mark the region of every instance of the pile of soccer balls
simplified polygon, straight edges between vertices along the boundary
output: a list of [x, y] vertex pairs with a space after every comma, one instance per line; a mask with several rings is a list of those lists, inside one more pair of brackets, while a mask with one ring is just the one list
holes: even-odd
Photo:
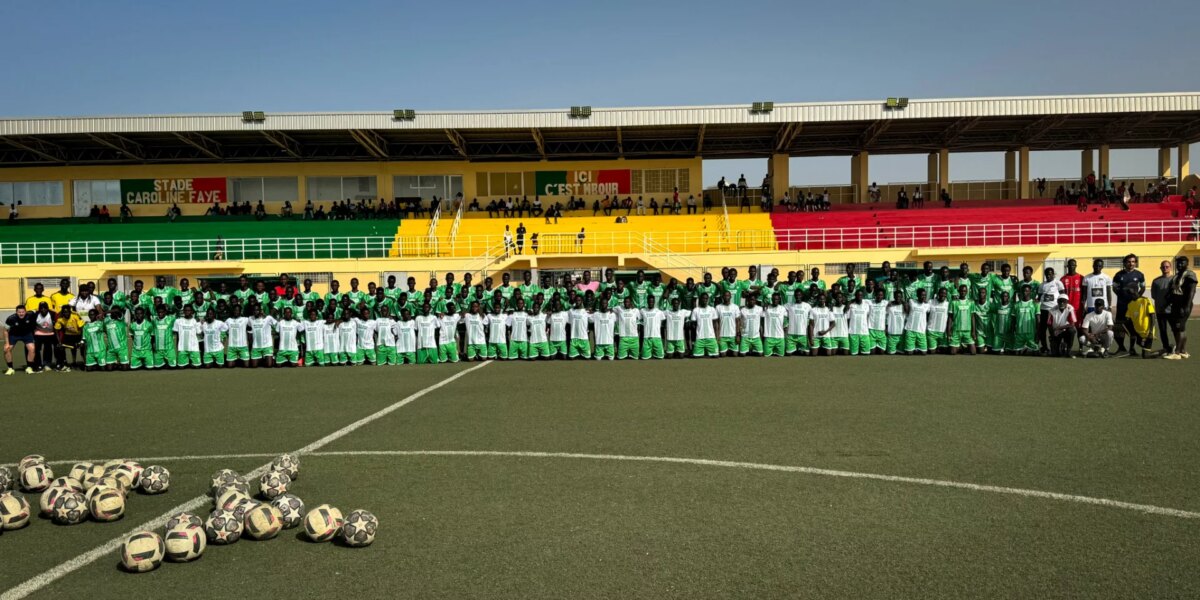
[[274, 460], [267, 471], [255, 480], [259, 501], [251, 496], [250, 480], [230, 469], [222, 469], [213, 475], [209, 486], [214, 508], [206, 519], [187, 512], [175, 514], [165, 523], [165, 537], [151, 531], [135, 532], [124, 542], [122, 549], [122, 564], [129, 572], [146, 572], [156, 569], [164, 559], [174, 562], [190, 562], [200, 557], [208, 545], [227, 545], [235, 543], [244, 536], [258, 541], [275, 538], [282, 530], [304, 525], [305, 535], [315, 542], [328, 542], [339, 536], [343, 545], [354, 547], [369, 546], [374, 540], [379, 520], [368, 511], [356, 510], [344, 518], [339, 510], [328, 505], [321, 505], [306, 512], [304, 501], [289, 492], [289, 487], [299, 474], [299, 461], [297, 457], [285, 454]]
[[136, 489], [148, 494], [166, 493], [170, 483], [170, 471], [160, 466], [144, 467], [135, 461], [115, 460], [100, 464], [85, 462], [75, 464], [67, 476], [55, 478], [52, 470], [42, 455], [28, 455], [17, 464], [16, 478], [8, 468], [0, 468], [0, 531], [19, 529], [29, 524], [31, 515], [30, 505], [23, 496], [12, 491], [16, 486], [26, 493], [40, 493], [38, 504], [39, 514], [61, 525], [75, 525], [90, 519], [102, 522], [116, 521], [124, 516], [128, 493]]

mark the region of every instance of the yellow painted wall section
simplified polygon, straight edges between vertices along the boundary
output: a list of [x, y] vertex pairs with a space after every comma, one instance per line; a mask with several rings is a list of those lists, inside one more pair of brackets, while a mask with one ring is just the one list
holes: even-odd
[[[62, 181], [64, 185], [64, 203], [60, 206], [24, 206], [21, 210], [22, 218], [60, 218], [73, 216], [73, 180], [153, 179], [224, 177], [298, 177], [298, 198], [292, 205], [299, 213], [307, 196], [305, 178], [315, 176], [376, 177], [379, 196], [390, 199], [393, 195], [393, 175], [462, 175], [464, 199], [477, 198], [477, 174], [537, 171], [564, 171], [622, 169], [658, 169], [689, 168], [688, 189], [699, 198], [702, 188], [702, 161], [697, 158], [689, 159], [543, 162], [539, 161], [498, 163], [457, 161], [405, 162], [336, 162], [237, 164], [125, 165], [66, 167], [31, 167], [0, 170], [0, 182], [34, 181]], [[130, 205], [135, 216], [164, 216], [168, 205]], [[180, 204], [183, 215], [200, 215], [208, 208], [205, 204]], [[568, 197], [542, 196], [544, 202], [565, 201]], [[282, 203], [270, 202], [269, 212], [277, 212]], [[491, 198], [479, 196], [484, 205]]]

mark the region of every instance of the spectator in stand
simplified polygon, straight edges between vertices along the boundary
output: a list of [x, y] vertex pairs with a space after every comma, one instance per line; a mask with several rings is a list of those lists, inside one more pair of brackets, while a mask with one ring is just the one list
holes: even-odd
[[[1132, 323], [1128, 315], [1128, 309], [1131, 302], [1140, 297], [1145, 288], [1145, 276], [1137, 269], [1138, 263], [1138, 257], [1134, 254], [1128, 254], [1123, 259], [1123, 269], [1114, 276], [1113, 281], [1114, 292], [1117, 298], [1117, 309], [1113, 315], [1117, 323], [1116, 331], [1117, 353], [1125, 352], [1124, 339], [1126, 334], [1135, 336]], [[1128, 353], [1129, 356], [1135, 356], [1136, 344], [1131, 343]]]
[[1056, 190], [1053, 203], [1056, 205], [1067, 204], [1068, 202], [1067, 189], [1061, 184]]
[[120, 215], [122, 222], [126, 222], [130, 221], [133, 217], [133, 213], [130, 207], [126, 202], [122, 201], [120, 208]]
[[1191, 358], [1186, 349], [1187, 344], [1186, 325], [1192, 313], [1197, 285], [1197, 277], [1188, 267], [1188, 256], [1177, 256], [1175, 260], [1176, 273], [1171, 282], [1169, 300], [1171, 315], [1169, 323], [1175, 338], [1174, 352], [1166, 356], [1167, 359], [1177, 360]]
[[540, 197], [535, 195], [530, 212], [530, 217], [538, 217], [542, 216], [544, 212], [542, 204]]
[[727, 187], [726, 181], [724, 177], [721, 177], [717, 184], [717, 188], [719, 193], [724, 197], [725, 192]]
[[901, 187], [897, 194], [896, 207], [898, 209], [907, 209], [909, 206], [909, 201], [907, 193], [904, 187]]
[[495, 218], [500, 216], [497, 201], [493, 199], [488, 204], [486, 208], [487, 214], [489, 218]]
[[868, 188], [868, 192], [869, 198], [872, 203], [878, 203], [880, 200], [880, 189], [876, 182], [872, 182]]
[[1036, 179], [1037, 183], [1037, 188], [1038, 198], [1043, 198], [1045, 193], [1046, 187], [1046, 179], [1044, 178]]
[[924, 200], [922, 192], [920, 186], [917, 186], [914, 191], [912, 198], [912, 203], [913, 207], [918, 209], [923, 208], [923, 204]]
[[471, 203], [468, 206], [467, 210], [471, 212], [479, 212], [481, 209], [479, 202], [477, 198], [473, 198]]
[[1169, 301], [1172, 281], [1172, 264], [1170, 260], [1163, 260], [1160, 264], [1161, 275], [1152, 281], [1150, 291], [1160, 337], [1160, 354], [1165, 357], [1173, 353], [1173, 347], [1170, 343], [1169, 333], [1170, 329], [1170, 305]]
[[707, 194], [702, 194], [703, 209], [706, 213], [712, 210], [713, 206], [713, 201], [711, 197]]
[[945, 188], [942, 188], [940, 195], [940, 199], [943, 203], [945, 208], [950, 208], [952, 203], [952, 199], [948, 192]]
[[[22, 205], [20, 201], [15, 201], [10, 207], [8, 217], [8, 223], [11, 225], [16, 224], [19, 214], [18, 206]], [[1, 203], [0, 206], [4, 206]]]
[[522, 221], [520, 222], [516, 231], [516, 254], [521, 255], [524, 250], [525, 238], [527, 231]]
[[1198, 197], [1198, 193], [1197, 186], [1194, 185], [1188, 192], [1185, 198], [1185, 209], [1184, 216], [1186, 217], [1194, 215], [1200, 216], [1200, 197]]
[[1088, 201], [1096, 198], [1097, 189], [1096, 184], [1096, 177], [1094, 171], [1093, 172], [1089, 172], [1085, 179], [1086, 192]]
[[539, 247], [539, 234], [535, 231], [531, 236], [530, 240], [531, 254], [537, 255]]
[[747, 185], [746, 180], [744, 174], [741, 174], [737, 183], [738, 193], [739, 197], [743, 199], [747, 198]]
[[[281, 216], [285, 218], [293, 218], [293, 209], [292, 205], [290, 201], [285, 201], [282, 209], [281, 210]], [[381, 205], [383, 204], [381, 200]]]
[[265, 219], [266, 215], [265, 207], [263, 201], [259, 200], [255, 208], [254, 214], [255, 220], [261, 221]]
[[[697, 203], [694, 195], [689, 194], [687, 201], [687, 210], [688, 214], [697, 214]], [[1193, 189], [1193, 196], [1195, 196], [1195, 189]], [[786, 192], [785, 197], [786, 199]]]

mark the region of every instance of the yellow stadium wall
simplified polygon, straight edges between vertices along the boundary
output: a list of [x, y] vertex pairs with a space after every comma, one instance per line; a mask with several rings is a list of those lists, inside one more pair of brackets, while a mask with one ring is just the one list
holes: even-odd
[[[591, 161], [468, 162], [464, 161], [399, 162], [359, 162], [240, 164], [125, 165], [113, 166], [47, 167], [0, 169], [0, 182], [43, 181], [62, 181], [64, 200], [61, 206], [22, 206], [21, 218], [63, 218], [73, 216], [74, 180], [157, 179], [220, 177], [296, 177], [298, 181], [297, 201], [292, 204], [297, 211], [301, 210], [307, 196], [306, 178], [314, 176], [376, 177], [378, 197], [390, 199], [394, 197], [393, 175], [462, 175], [464, 199], [478, 198], [484, 206], [491, 196], [477, 195], [479, 177], [494, 173], [519, 173], [541, 171], [568, 171], [614, 169], [688, 169], [687, 189], [699, 198], [702, 190], [702, 162], [699, 158], [687, 159]], [[168, 205], [130, 205], [135, 216], [164, 216]], [[180, 204], [183, 215], [201, 215], [208, 208], [206, 204]], [[568, 196], [541, 196], [544, 202], [565, 201]], [[270, 212], [277, 212], [282, 202], [268, 202]]]

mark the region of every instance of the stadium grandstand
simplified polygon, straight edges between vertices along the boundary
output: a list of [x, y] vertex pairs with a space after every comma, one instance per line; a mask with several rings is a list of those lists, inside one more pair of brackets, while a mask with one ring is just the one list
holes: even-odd
[[[469, 112], [272, 113], [0, 119], [0, 202], [12, 216], [0, 235], [0, 304], [9, 307], [32, 293], [33, 283], [66, 276], [86, 281], [116, 277], [122, 289], [156, 274], [207, 276], [312, 273], [319, 291], [332, 279], [383, 280], [451, 271], [483, 277], [500, 273], [651, 269], [682, 281], [725, 266], [821, 267], [825, 277], [836, 278], [843, 264], [980, 263], [1001, 260], [1037, 268], [1076, 256], [1198, 256], [1189, 144], [1200, 139], [1200, 93], [880, 100], [832, 103], [756, 103], [744, 105]], [[791, 185], [788, 166], [791, 156], [851, 156], [850, 185], [817, 188]], [[703, 188], [704, 159], [757, 158], [768, 162], [766, 182]], [[871, 155], [927, 153], [929, 170], [918, 182], [874, 184], [869, 175]], [[952, 156], [968, 152], [1004, 152], [1004, 179], [984, 183], [953, 180]], [[1080, 150], [1080, 178], [1060, 181], [1031, 180], [1030, 152]], [[1159, 169], [1135, 178], [1109, 178], [1111, 149], [1157, 148]], [[901, 210], [918, 189], [924, 202]], [[1097, 192], [1077, 202], [1090, 185]]]

